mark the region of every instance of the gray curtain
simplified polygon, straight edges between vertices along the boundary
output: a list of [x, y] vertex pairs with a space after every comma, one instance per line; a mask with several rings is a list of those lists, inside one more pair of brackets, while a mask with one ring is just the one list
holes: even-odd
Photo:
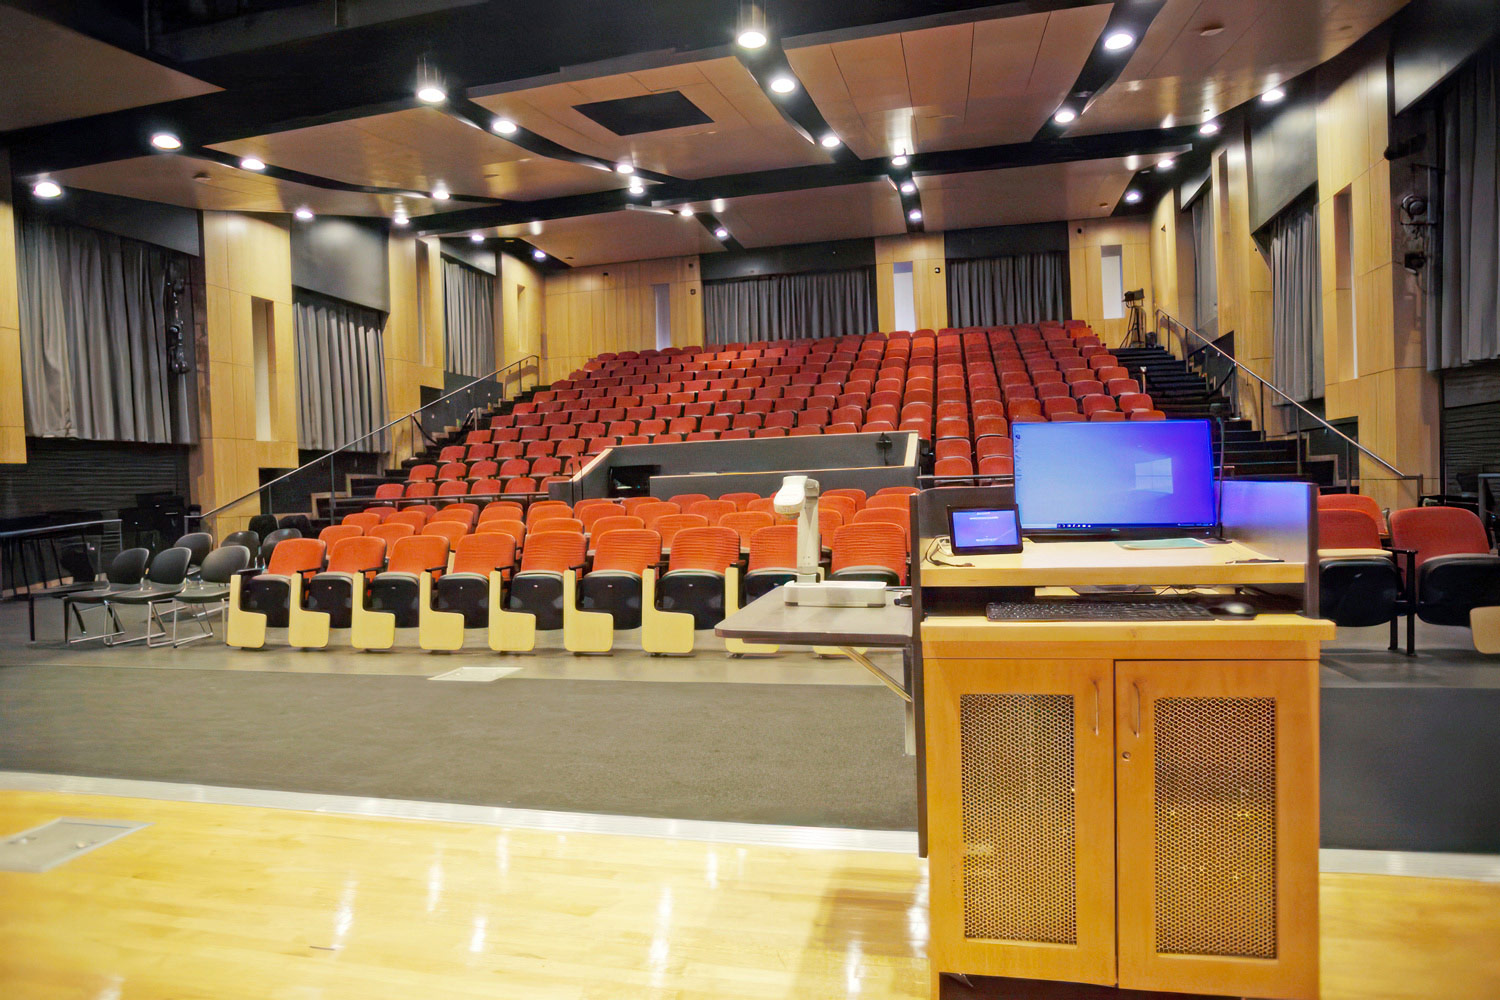
[[[166, 278], [169, 272], [186, 278], [189, 264], [183, 255], [153, 245], [78, 226], [53, 224], [42, 219], [22, 216], [19, 226], [19, 284], [23, 398], [27, 434], [38, 437], [161, 443], [189, 443], [195, 439], [191, 398], [195, 385], [190, 375], [170, 372], [167, 354]], [[184, 318], [183, 349], [189, 371], [193, 363], [192, 309], [190, 290], [183, 295], [180, 315]]]
[[1068, 280], [1069, 264], [1066, 252], [1050, 251], [983, 259], [951, 260], [947, 261], [947, 282], [949, 322], [954, 327], [1007, 325], [1071, 318]]
[[1303, 401], [1321, 397], [1325, 394], [1321, 278], [1316, 207], [1295, 207], [1271, 221], [1270, 260], [1272, 280], [1273, 377], [1276, 385], [1294, 400]]
[[840, 271], [779, 275], [703, 283], [706, 341], [711, 344], [796, 338], [815, 338], [868, 333], [877, 328], [873, 267]]
[[1443, 99], [1441, 111], [1445, 156], [1441, 243], [1436, 280], [1440, 290], [1441, 308], [1436, 327], [1429, 326], [1427, 364], [1433, 370], [1454, 367], [1500, 357], [1500, 49], [1490, 48], [1457, 75]]
[[[296, 346], [298, 433], [299, 449], [330, 450], [362, 437], [384, 424], [387, 418], [383, 339], [384, 318], [379, 312], [310, 294], [299, 289], [295, 292], [294, 319]], [[352, 450], [370, 452], [388, 449], [388, 432], [383, 431], [354, 446]]]
[[487, 375], [496, 370], [493, 303], [493, 277], [467, 265], [443, 258], [445, 317], [445, 369], [450, 372], [475, 378]]
[[1194, 277], [1195, 315], [1192, 319], [1197, 330], [1211, 340], [1217, 337], [1218, 300], [1215, 252], [1213, 238], [1213, 221], [1209, 198], [1205, 195], [1196, 199], [1190, 207]]

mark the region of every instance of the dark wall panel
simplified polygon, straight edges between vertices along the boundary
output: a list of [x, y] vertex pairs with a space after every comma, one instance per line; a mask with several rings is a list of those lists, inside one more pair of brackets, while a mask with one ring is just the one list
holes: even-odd
[[27, 212], [53, 221], [80, 225], [174, 250], [196, 257], [201, 255], [199, 213], [195, 210], [79, 189], [69, 188], [64, 197], [51, 201], [36, 199], [27, 194], [20, 197], [19, 203], [25, 205]]
[[874, 239], [845, 240], [753, 249], [744, 251], [707, 254], [701, 256], [701, 276], [704, 281], [743, 278], [767, 275], [842, 270], [875, 265]]
[[497, 275], [497, 256], [494, 252], [475, 245], [469, 240], [442, 239], [440, 243], [442, 254], [492, 276]]
[[1429, 93], [1461, 64], [1495, 38], [1500, 25], [1494, 0], [1417, 0], [1396, 15], [1392, 37], [1391, 63], [1393, 71], [1393, 112], [1400, 114]]
[[342, 218], [327, 218], [305, 223], [294, 221], [290, 236], [292, 284], [301, 288], [385, 313], [390, 311], [389, 265], [385, 230], [381, 224]]
[[137, 494], [169, 492], [184, 496], [189, 495], [188, 447], [28, 438], [28, 462], [24, 465], [0, 466], [0, 520], [64, 511], [102, 512], [111, 517], [115, 511], [136, 506]]
[[1250, 223], [1252, 232], [1259, 229], [1317, 182], [1316, 95], [1308, 94], [1293, 95], [1276, 114], [1252, 127], [1250, 139]]
[[982, 259], [1031, 253], [1056, 251], [1067, 252], [1069, 248], [1067, 222], [1051, 222], [1036, 224], [992, 227], [945, 232], [945, 254], [948, 259]]

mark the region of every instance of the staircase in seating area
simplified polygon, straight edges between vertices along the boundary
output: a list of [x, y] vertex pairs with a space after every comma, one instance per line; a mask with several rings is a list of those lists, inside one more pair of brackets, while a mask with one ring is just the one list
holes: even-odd
[[1221, 445], [1217, 425], [1214, 430], [1216, 461], [1222, 446], [1226, 478], [1255, 479], [1298, 480], [1315, 483], [1323, 491], [1342, 487], [1335, 457], [1303, 453], [1299, 467], [1298, 452], [1303, 444], [1296, 438], [1267, 440], [1263, 432], [1252, 427], [1251, 422], [1232, 413], [1229, 399], [1212, 389], [1204, 376], [1160, 347], [1117, 348], [1112, 352], [1152, 398], [1154, 405], [1170, 419], [1213, 418], [1215, 403], [1223, 420], [1223, 441]]

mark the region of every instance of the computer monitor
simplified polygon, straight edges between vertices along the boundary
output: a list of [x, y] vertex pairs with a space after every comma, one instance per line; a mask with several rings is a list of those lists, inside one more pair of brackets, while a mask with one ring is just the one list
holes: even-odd
[[1060, 534], [1129, 537], [1175, 534], [1206, 534], [1218, 525], [1210, 423], [1204, 419], [1179, 421], [1018, 423], [1013, 426], [1015, 494], [1023, 532], [1032, 535]]

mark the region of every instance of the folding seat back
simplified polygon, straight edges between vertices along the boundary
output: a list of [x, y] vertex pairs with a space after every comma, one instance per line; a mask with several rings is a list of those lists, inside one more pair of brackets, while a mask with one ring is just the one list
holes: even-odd
[[732, 492], [734, 493], [722, 494], [718, 499], [731, 502], [735, 505], [736, 510], [744, 510], [747, 504], [752, 500], [759, 499], [759, 494], [748, 492]]
[[440, 530], [436, 533], [414, 535], [398, 539], [392, 547], [386, 571], [381, 576], [392, 574], [416, 577], [423, 572], [441, 573], [446, 570], [451, 537]]
[[585, 500], [576, 504], [574, 508], [574, 516], [581, 521], [586, 532], [592, 532], [594, 524], [602, 517], [626, 515], [626, 510], [621, 504], [605, 501], [589, 501]]
[[484, 578], [487, 583], [489, 573], [494, 570], [507, 570], [513, 567], [516, 542], [515, 537], [506, 532], [488, 532], [461, 537], [454, 550], [451, 575], [474, 575]]
[[481, 524], [491, 520], [499, 519], [504, 520], [523, 520], [524, 515], [521, 504], [511, 501], [503, 501], [488, 502], [481, 511], [478, 519]]
[[965, 476], [972, 475], [974, 470], [971, 463], [967, 457], [950, 457], [936, 460], [934, 464], [934, 475], [942, 477], [947, 476]]
[[[891, 585], [898, 585], [906, 580], [907, 548], [905, 532], [901, 526], [887, 522], [865, 521], [844, 526], [835, 535], [832, 546], [832, 576], [836, 579], [876, 580]], [[860, 514], [877, 513], [865, 511]]]
[[830, 511], [838, 513], [841, 524], [852, 520], [857, 509], [854, 500], [847, 496], [841, 495], [825, 495], [819, 496], [819, 512]]
[[318, 539], [331, 549], [337, 543], [342, 540], [361, 536], [365, 532], [357, 525], [339, 524], [326, 527], [319, 532]]
[[910, 504], [910, 494], [894, 493], [896, 494], [878, 494], [870, 498], [866, 506], [865, 510], [891, 509], [898, 510], [905, 514], [909, 514]]
[[1344, 549], [1366, 549], [1377, 550], [1381, 548], [1381, 540], [1377, 523], [1361, 510], [1335, 508], [1323, 508], [1318, 511], [1318, 546], [1319, 550]]
[[[550, 516], [570, 516], [572, 507], [564, 501], [545, 500], [531, 503], [526, 510], [526, 521], [529, 527], [538, 520]], [[547, 513], [562, 511], [561, 515], [554, 513]]]
[[707, 517], [696, 514], [679, 514], [666, 514], [647, 523], [660, 535], [660, 545], [663, 552], [670, 549], [677, 533], [688, 528], [710, 526]]
[[468, 491], [468, 484], [462, 480], [447, 480], [439, 483], [436, 495], [441, 497], [466, 495]]
[[450, 545], [456, 544], [457, 540], [469, 533], [469, 526], [465, 523], [457, 521], [450, 521], [435, 520], [430, 522], [425, 526], [420, 534], [422, 536], [438, 536], [447, 540]]
[[377, 486], [375, 493], [375, 499], [394, 499], [403, 497], [404, 485], [395, 483], [384, 483]]
[[725, 610], [724, 574], [728, 566], [738, 561], [741, 547], [740, 536], [730, 527], [703, 526], [685, 528], [678, 533], [672, 544], [668, 570], [660, 579], [657, 590], [661, 610], [693, 614], [694, 630], [709, 629], [724, 619]]
[[766, 512], [745, 510], [725, 514], [718, 520], [718, 526], [732, 529], [739, 534], [742, 546], [748, 548], [750, 538], [757, 529], [774, 525], [775, 519], [774, 515]]
[[734, 513], [737, 509], [733, 501], [704, 499], [690, 504], [682, 504], [684, 513], [702, 515], [710, 525], [717, 524], [720, 518], [727, 513]]
[[353, 525], [359, 527], [362, 533], [367, 532], [371, 528], [381, 523], [381, 518], [379, 514], [368, 511], [348, 514], [341, 519], [341, 525]]
[[644, 529], [644, 522], [640, 517], [624, 514], [607, 514], [596, 518], [588, 528], [589, 535], [595, 538], [607, 531], [622, 529]]
[[657, 532], [647, 529], [614, 529], [595, 538], [593, 567], [580, 584], [581, 606], [584, 610], [609, 613], [613, 616], [615, 629], [639, 628], [641, 620], [641, 579], [646, 568], [659, 562], [661, 557], [661, 540]]
[[385, 543], [388, 549], [393, 546], [396, 540], [415, 534], [416, 529], [412, 524], [404, 522], [398, 522], [391, 520], [369, 531], [367, 536], [380, 539]]
[[265, 571], [267, 575], [284, 577], [313, 572], [322, 568], [327, 548], [322, 540], [307, 538], [286, 538], [275, 542]]
[[379, 570], [385, 563], [386, 543], [383, 538], [371, 536], [343, 538], [330, 548], [325, 572], [332, 574], [344, 574], [349, 575]]
[[1393, 548], [1415, 550], [1415, 565], [1419, 571], [1428, 560], [1453, 555], [1489, 555], [1489, 542], [1482, 523], [1473, 512], [1458, 507], [1435, 506], [1396, 510], [1391, 515], [1391, 539]]
[[454, 520], [463, 522], [472, 527], [478, 515], [478, 508], [475, 504], [466, 502], [450, 503], [434, 513], [429, 520]]
[[1377, 502], [1368, 495], [1346, 493], [1342, 494], [1320, 494], [1317, 498], [1318, 512], [1335, 509], [1344, 510], [1355, 510], [1368, 516], [1375, 525], [1378, 533], [1385, 533], [1385, 518]]
[[451, 461], [442, 465], [439, 469], [436, 478], [442, 480], [463, 479], [467, 477], [468, 471], [466, 463], [458, 461]]
[[647, 529], [654, 527], [655, 522], [662, 517], [681, 513], [681, 509], [677, 504], [665, 501], [658, 501], [648, 504], [643, 504], [631, 510], [634, 515], [641, 517]]

